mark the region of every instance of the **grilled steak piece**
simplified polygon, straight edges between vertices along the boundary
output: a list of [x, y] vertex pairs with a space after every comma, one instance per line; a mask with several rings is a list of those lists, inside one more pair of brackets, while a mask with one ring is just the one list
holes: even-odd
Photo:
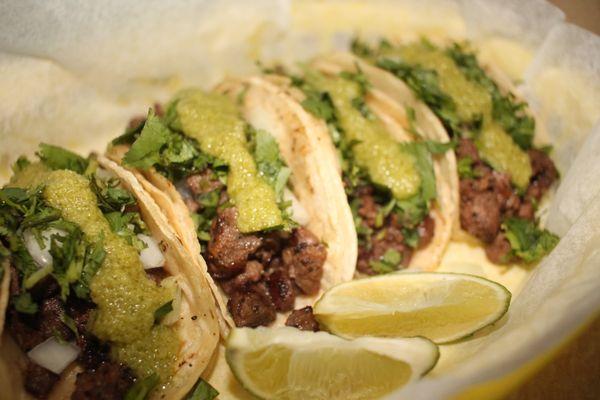
[[289, 326], [297, 328], [301, 330], [317, 332], [320, 328], [318, 323], [314, 316], [312, 307], [309, 306], [293, 311], [289, 316], [286, 321], [286, 326]]
[[266, 326], [275, 320], [276, 316], [276, 310], [274, 305], [270, 298], [266, 288], [263, 283], [259, 283], [248, 286], [246, 291], [239, 290], [234, 292], [229, 299], [227, 305], [228, 309], [232, 316], [237, 327], [251, 327]]
[[76, 379], [75, 390], [71, 398], [73, 400], [118, 400], [123, 399], [128, 390], [134, 384], [134, 378], [132, 372], [126, 367], [121, 364], [110, 362], [102, 362], [96, 369], [89, 369], [78, 374]]
[[396, 215], [392, 214], [385, 219], [384, 224], [379, 230], [374, 232], [370, 237], [370, 242], [359, 245], [358, 254], [357, 269], [364, 274], [373, 275], [377, 273], [371, 267], [370, 262], [381, 260], [385, 253], [389, 250], [395, 250], [402, 256], [401, 265], [405, 267], [409, 264], [414, 250], [407, 244], [404, 236], [401, 230], [401, 226]]
[[245, 291], [247, 285], [260, 281], [263, 277], [263, 273], [264, 267], [259, 261], [252, 260], [247, 262], [243, 272], [236, 276], [227, 280], [218, 281], [226, 294], [231, 295], [235, 291]]
[[300, 227], [294, 230], [288, 245], [282, 252], [283, 263], [288, 267], [290, 275], [293, 278], [296, 285], [304, 294], [311, 295], [318, 293], [323, 272], [323, 265], [326, 259], [327, 254], [325, 246], [319, 242], [316, 236], [306, 228]]
[[25, 371], [23, 380], [25, 389], [37, 399], [46, 399], [48, 395], [59, 378], [60, 376], [39, 365], [27, 359], [27, 366]]
[[196, 195], [200, 195], [208, 193], [221, 188], [224, 186], [222, 182], [216, 178], [211, 170], [207, 169], [199, 173], [189, 176], [185, 179], [186, 185], [192, 194]]
[[558, 178], [559, 174], [553, 162], [547, 154], [539, 150], [531, 149], [528, 153], [531, 159], [532, 173], [531, 183], [527, 191], [526, 197], [539, 200], [544, 194]]
[[461, 195], [460, 216], [461, 227], [474, 236], [486, 243], [491, 243], [497, 235], [500, 229], [501, 219], [500, 206], [494, 193], [488, 191], [480, 192], [471, 191], [470, 185], [471, 181], [460, 181], [461, 194], [468, 193], [462, 196]]
[[290, 311], [294, 308], [295, 296], [294, 286], [289, 276], [288, 272], [284, 269], [275, 269], [266, 277], [266, 284], [272, 301], [277, 311], [282, 312]]
[[511, 245], [503, 233], [499, 233], [496, 237], [492, 243], [486, 246], [485, 250], [487, 258], [494, 263], [498, 264], [502, 264], [509, 263], [512, 259], [511, 251], [512, 251]]
[[209, 271], [214, 278], [228, 278], [242, 272], [249, 257], [252, 254], [259, 248], [262, 242], [258, 236], [242, 234], [238, 229], [236, 224], [237, 216], [237, 212], [235, 208], [227, 208], [220, 211], [216, 219], [212, 222], [210, 234], [211, 238], [207, 247]]
[[38, 320], [39, 328], [40, 331], [45, 338], [58, 335], [64, 340], [68, 341], [74, 338], [74, 334], [69, 327], [62, 322], [61, 318], [65, 313], [65, 309], [63, 304], [59, 297], [52, 297], [43, 301], [40, 308]]

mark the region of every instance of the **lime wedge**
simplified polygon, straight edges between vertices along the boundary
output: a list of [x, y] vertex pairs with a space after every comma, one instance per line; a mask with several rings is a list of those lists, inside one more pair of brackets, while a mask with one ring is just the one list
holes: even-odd
[[346, 400], [380, 398], [420, 377], [434, 366], [439, 356], [437, 346], [427, 339], [421, 338], [399, 339], [365, 338], [346, 340], [324, 332], [307, 332], [288, 327], [274, 329], [264, 328], [251, 329], [247, 328], [234, 329], [227, 340], [226, 359], [233, 373], [246, 389], [260, 398], [267, 399], [303, 400], [308, 399], [341, 399]]
[[314, 307], [314, 312], [317, 319], [328, 331], [340, 336], [350, 338], [364, 336], [389, 337], [408, 337], [423, 336], [437, 343], [447, 343], [466, 337], [500, 319], [507, 312], [510, 302], [511, 294], [504, 286], [483, 278], [467, 274], [411, 272], [385, 275], [344, 283], [332, 288], [324, 294]]

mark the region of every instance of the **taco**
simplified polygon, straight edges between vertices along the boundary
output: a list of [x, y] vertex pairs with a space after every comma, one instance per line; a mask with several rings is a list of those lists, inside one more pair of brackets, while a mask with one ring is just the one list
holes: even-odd
[[[394, 45], [384, 40], [376, 47], [355, 40], [352, 47], [354, 53], [376, 67], [366, 67], [366, 62], [359, 62], [378, 88], [388, 93], [393, 92], [392, 88], [402, 82], [436, 114], [456, 144], [457, 174], [460, 180], [460, 227], [484, 244], [487, 257], [492, 262], [501, 264], [513, 262], [533, 263], [538, 261], [555, 247], [559, 238], [543, 228], [540, 219], [545, 199], [560, 175], [548, 153], [550, 147], [541, 145], [544, 135], [543, 128], [525, 102], [518, 95], [510, 80], [492, 65], [481, 65], [468, 43], [436, 45], [425, 40]], [[393, 84], [394, 77], [400, 80]]]
[[292, 75], [275, 71], [263, 78], [264, 86], [271, 86], [271, 91], [295, 104], [287, 110], [305, 122], [306, 132], [335, 158], [334, 163], [327, 163], [330, 159], [324, 159], [320, 166], [320, 170], [336, 170], [335, 187], [343, 187], [344, 192], [337, 206], [350, 210], [351, 217], [338, 226], [339, 231], [353, 232], [358, 242], [357, 273], [370, 275], [390, 272], [407, 267], [426, 270], [436, 269], [450, 239], [456, 217], [457, 181], [454, 175], [455, 161], [453, 153], [448, 151], [451, 145], [442, 126], [429, 109], [408, 91], [393, 97], [375, 88], [361, 69], [352, 64], [345, 66], [319, 58], [309, 66], [302, 68], [302, 75]]
[[[346, 210], [337, 208], [339, 192], [316, 167], [320, 158], [330, 157], [302, 137], [295, 139], [291, 127], [303, 128], [296, 120], [284, 121], [269, 109], [243, 101], [253, 90], [238, 83], [231, 82], [220, 89], [228, 94], [191, 89], [179, 93], [163, 110], [158, 106], [140, 121], [133, 121], [129, 130], [114, 141], [107, 154], [132, 170], [168, 216], [201, 273], [209, 279], [222, 315], [222, 333], [226, 337], [228, 328], [234, 326], [256, 327], [283, 323], [289, 312], [310, 306], [322, 291], [337, 283], [352, 278], [354, 256], [353, 239], [344, 232], [338, 236], [337, 224], [347, 218]], [[295, 314], [287, 323], [308, 329], [314, 326], [309, 308]], [[254, 116], [246, 121], [242, 115]]]
[[1, 315], [5, 315], [0, 358], [0, 380], [4, 398], [16, 399], [183, 398], [199, 380], [218, 342], [218, 320], [210, 290], [204, 278], [195, 273], [194, 264], [187, 259], [183, 248], [156, 204], [129, 172], [103, 157], [85, 159], [64, 149], [42, 144], [35, 163], [22, 158], [16, 163], [11, 181], [0, 190], [0, 218], [2, 222], [0, 253], [3, 277], [0, 295]]

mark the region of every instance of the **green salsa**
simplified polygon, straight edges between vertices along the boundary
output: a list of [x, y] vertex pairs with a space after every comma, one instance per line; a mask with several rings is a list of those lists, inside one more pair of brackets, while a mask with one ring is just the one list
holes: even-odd
[[350, 141], [358, 142], [352, 149], [352, 155], [358, 166], [366, 170], [373, 183], [388, 188], [396, 199], [401, 200], [407, 199], [417, 194], [421, 184], [421, 178], [416, 167], [414, 156], [402, 148], [397, 141], [392, 138], [379, 119], [366, 118], [353, 104], [353, 100], [361, 95], [359, 83], [337, 76], [325, 76], [314, 71], [308, 71], [305, 77], [306, 81], [317, 89], [328, 93], [335, 108], [335, 114], [345, 137]]
[[527, 188], [532, 172], [529, 157], [512, 139], [511, 137], [492, 116], [493, 105], [491, 95], [483, 86], [467, 78], [461, 71], [452, 59], [441, 50], [419, 43], [399, 47], [397, 50], [403, 61], [413, 64], [417, 64], [437, 72], [440, 89], [452, 98], [456, 106], [456, 112], [463, 121], [473, 121], [478, 115], [483, 117], [481, 132], [475, 139], [475, 143], [482, 157], [495, 169], [509, 174], [513, 183], [520, 188]]
[[213, 93], [205, 93], [199, 90], [187, 90], [178, 95], [177, 112], [184, 134], [198, 141], [202, 151], [226, 163], [229, 168], [227, 179], [227, 191], [238, 211], [237, 226], [241, 232], [253, 232], [281, 226], [283, 222], [282, 214], [277, 202], [275, 191], [260, 174], [255, 161], [250, 151], [245, 130], [246, 124], [239, 116], [235, 104], [225, 96]]
[[44, 189], [43, 195], [49, 205], [61, 212], [62, 218], [79, 226], [90, 243], [102, 238], [106, 255], [101, 267], [90, 283], [91, 298], [97, 306], [90, 325], [91, 332], [100, 339], [111, 343], [113, 356], [133, 369], [140, 378], [156, 372], [164, 382], [173, 374], [177, 355], [179, 350], [179, 342], [175, 331], [170, 327], [155, 325], [154, 316], [155, 310], [172, 299], [172, 291], [157, 285], [146, 276], [136, 249], [111, 231], [110, 226], [98, 207], [96, 198], [86, 178], [74, 172], [66, 170], [49, 171], [36, 163], [27, 167], [12, 180], [11, 184], [24, 187], [32, 187], [43, 183]]

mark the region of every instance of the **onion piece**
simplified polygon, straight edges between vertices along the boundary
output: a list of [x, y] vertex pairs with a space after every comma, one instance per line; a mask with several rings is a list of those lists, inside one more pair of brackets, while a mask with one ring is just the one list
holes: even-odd
[[304, 207], [292, 192], [287, 188], [285, 188], [283, 193], [284, 201], [290, 201], [291, 205], [292, 219], [298, 223], [299, 225], [303, 226], [307, 225], [310, 220], [310, 216]]
[[148, 246], [140, 252], [139, 256], [142, 263], [145, 269], [149, 269], [161, 267], [165, 264], [165, 259], [157, 243], [154, 239], [147, 235], [139, 234], [136, 236]]
[[104, 169], [105, 168], [98, 167], [95, 172], [96, 177], [101, 180], [104, 181], [117, 178], [117, 177], [112, 171]]
[[37, 364], [57, 374], [59, 374], [72, 362], [76, 359], [80, 351], [78, 347], [72, 343], [61, 343], [54, 337], [50, 337], [45, 341], [36, 346], [31, 350], [27, 354], [30, 359]]
[[53, 261], [52, 255], [50, 254], [51, 238], [54, 235], [65, 236], [68, 234], [60, 229], [50, 228], [41, 232], [43, 248], [39, 244], [34, 234], [29, 230], [24, 231], [23, 235], [23, 239], [26, 247], [35, 262], [41, 269], [52, 265]]

